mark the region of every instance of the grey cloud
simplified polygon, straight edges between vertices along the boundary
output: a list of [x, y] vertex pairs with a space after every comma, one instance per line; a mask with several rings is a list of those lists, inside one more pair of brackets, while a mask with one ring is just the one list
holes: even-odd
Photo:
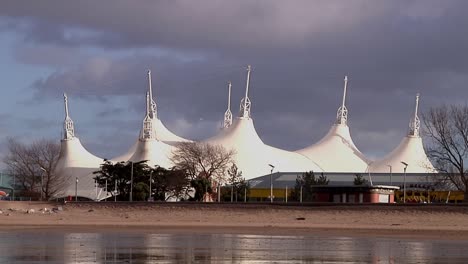
[[33, 45], [29, 44], [20, 44], [14, 47], [14, 56], [16, 60], [20, 63], [29, 65], [40, 66], [44, 66], [57, 68], [68, 67], [81, 63], [87, 59], [89, 59], [89, 55], [83, 53], [77, 48], [69, 47], [65, 46], [47, 45], [41, 45], [37, 44]]
[[[161, 118], [168, 123], [168, 127], [186, 137], [198, 139], [212, 135], [216, 126], [221, 120], [226, 107], [226, 80], [232, 80], [234, 84], [233, 111], [237, 116], [239, 102], [243, 95], [245, 84], [245, 71], [243, 66], [235, 66], [219, 69], [215, 67], [218, 62], [209, 60], [181, 64], [175, 63], [157, 63], [158, 59], [153, 57], [137, 58], [132, 57], [105, 64], [104, 68], [109, 69], [109, 74], [103, 74], [104, 79], [95, 79], [102, 70], [84, 71], [78, 76], [75, 71], [61, 73], [53, 79], [57, 86], [51, 86], [47, 81], [37, 88], [51, 93], [58, 92], [64, 85], [80, 96], [109, 96], [106, 104], [113, 104], [112, 95], [119, 94], [128, 98], [127, 102], [136, 115], [134, 120], [141, 120], [144, 109], [144, 94], [147, 88], [146, 69], [148, 65], [155, 65], [153, 84]], [[304, 147], [320, 139], [334, 122], [337, 109], [341, 102], [343, 82], [341, 73], [326, 73], [321, 76], [319, 71], [309, 73], [305, 64], [289, 72], [286, 68], [278, 69], [276, 65], [267, 65], [260, 62], [258, 67], [254, 65], [251, 87], [252, 113], [257, 125], [258, 130], [265, 142], [275, 146], [291, 149]], [[438, 75], [431, 77], [426, 76], [422, 81], [430, 83], [421, 87], [419, 76], [402, 75], [397, 78], [384, 78], [383, 74], [370, 77], [363, 73], [351, 74], [347, 104], [350, 111], [350, 126], [356, 139], [356, 144], [366, 150], [382, 153], [382, 149], [389, 151], [399, 140], [388, 136], [384, 147], [378, 140], [368, 140], [360, 133], [374, 135], [381, 132], [384, 136], [389, 131], [400, 131], [401, 138], [405, 135], [409, 118], [413, 109], [415, 92], [422, 92], [422, 108], [430, 102], [440, 101], [438, 89]], [[85, 89], [88, 82], [100, 88], [93, 92]], [[172, 120], [184, 121], [191, 125], [181, 130], [181, 123]], [[123, 70], [119, 71], [119, 65], [131, 65]], [[115, 129], [121, 129], [120, 124], [114, 122]], [[137, 133], [140, 123], [132, 128]], [[209, 122], [201, 126], [200, 119]], [[105, 85], [109, 81], [115, 81], [110, 85]], [[75, 81], [63, 81], [70, 78]], [[66, 85], [74, 83], [78, 86]], [[446, 100], [452, 99], [446, 95]], [[446, 85], [455, 89], [452, 85]]]
[[[334, 122], [336, 111], [340, 104], [344, 74], [350, 74], [350, 87], [347, 101], [350, 112], [350, 126], [357, 145], [366, 153], [379, 155], [393, 148], [405, 134], [413, 106], [415, 92], [422, 93], [422, 108], [445, 102], [461, 101], [463, 87], [467, 79], [468, 54], [464, 51], [468, 43], [468, 36], [464, 27], [468, 22], [465, 12], [468, 6], [467, 1], [296, 1], [237, 1], [233, 2], [177, 1], [158, 2], [142, 1], [137, 4], [126, 1], [85, 1], [66, 3], [59, 1], [34, 2], [23, 5], [7, 0], [0, 11], [10, 23], [15, 20], [18, 34], [23, 34], [26, 40], [43, 45], [81, 51], [72, 66], [57, 69], [53, 74], [35, 82], [33, 86], [37, 94], [55, 95], [65, 89], [72, 94], [89, 99], [97, 98], [109, 104], [115, 103], [115, 96], [127, 98], [124, 106], [134, 111], [134, 120], [140, 120], [144, 105], [144, 93], [146, 89], [146, 68], [152, 68], [154, 77], [153, 82], [161, 117], [171, 129], [187, 137], [198, 138], [215, 133], [226, 106], [226, 81], [234, 81], [233, 112], [237, 113], [240, 99], [243, 95], [245, 80], [245, 64], [253, 64], [251, 91], [253, 115], [259, 133], [266, 143], [288, 149], [304, 147], [320, 139]], [[117, 137], [138, 133], [140, 123], [133, 120], [131, 126], [114, 122], [115, 130], [124, 130]], [[17, 55], [18, 59], [26, 63], [38, 65], [47, 58]], [[102, 56], [84, 55], [88, 47], [102, 49]], [[108, 53], [134, 51], [138, 51], [117, 58]], [[105, 116], [107, 108], [101, 107], [100, 112]], [[151, 52], [139, 52], [147, 48]]]

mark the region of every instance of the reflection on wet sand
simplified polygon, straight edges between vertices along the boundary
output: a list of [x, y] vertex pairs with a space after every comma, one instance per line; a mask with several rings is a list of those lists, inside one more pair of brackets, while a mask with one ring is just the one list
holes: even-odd
[[454, 263], [468, 263], [468, 252], [463, 248], [468, 248], [468, 241], [401, 240], [392, 238], [370, 238], [299, 236], [284, 236], [232, 234], [205, 234], [195, 233], [156, 234], [107, 232], [103, 233], [82, 233], [62, 232], [51, 230], [41, 231], [5, 232], [0, 233], [0, 263], [153, 263], [157, 262], [172, 263], [218, 263], [223, 262], [246, 263], [258, 262], [295, 263], [319, 263], [323, 262], [338, 263], [392, 263], [411, 262], [434, 263], [449, 262]]

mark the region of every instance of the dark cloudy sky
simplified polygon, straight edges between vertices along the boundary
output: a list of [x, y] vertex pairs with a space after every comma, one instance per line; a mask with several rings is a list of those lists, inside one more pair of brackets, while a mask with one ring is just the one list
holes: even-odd
[[155, 94], [161, 119], [172, 130], [182, 136], [194, 139], [207, 138], [217, 133], [226, 105], [227, 80], [233, 82], [233, 112], [238, 113], [238, 105], [245, 88], [245, 66], [250, 63], [253, 69], [251, 87], [252, 115], [261, 138], [270, 145], [291, 150], [302, 148], [319, 140], [334, 122], [337, 109], [341, 101], [344, 74], [350, 77], [348, 103], [351, 132], [357, 146], [370, 157], [382, 156], [396, 146], [407, 132], [408, 122], [414, 107], [414, 95], [420, 91], [422, 110], [444, 103], [465, 103], [468, 92], [468, 0], [380, 1], [376, 0], [234, 1], [131, 1], [123, 0], [41, 1], [1, 0], [0, 5], [0, 68], [1, 84], [0, 111], [0, 154], [5, 152], [5, 139], [11, 135], [28, 141], [38, 138], [60, 139], [63, 119], [62, 93], [67, 91], [77, 133], [87, 148], [97, 155], [108, 158], [125, 151], [137, 137], [145, 107], [146, 69], [152, 69]]

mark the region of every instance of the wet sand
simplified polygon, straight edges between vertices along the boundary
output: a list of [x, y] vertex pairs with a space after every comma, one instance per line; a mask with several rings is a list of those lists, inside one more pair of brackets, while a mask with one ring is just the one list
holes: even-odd
[[[0, 201], [0, 230], [6, 231], [35, 230], [70, 230], [86, 232], [122, 232], [143, 233], [147, 232], [184, 233], [254, 234], [267, 235], [299, 235], [303, 234], [324, 236], [387, 237], [456, 240], [468, 240], [468, 206], [451, 206], [429, 205], [422, 206], [372, 205], [349, 206], [345, 205], [311, 205], [295, 206], [280, 204], [275, 205], [265, 204], [222, 204], [150, 203], [71, 203], [63, 204], [32, 202], [10, 202]], [[63, 210], [53, 212], [47, 211], [61, 206]], [[26, 213], [30, 209], [34, 209], [34, 213]]]

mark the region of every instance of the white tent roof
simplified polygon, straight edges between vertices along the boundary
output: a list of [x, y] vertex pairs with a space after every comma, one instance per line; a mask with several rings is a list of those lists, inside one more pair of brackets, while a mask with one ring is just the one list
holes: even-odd
[[326, 172], [366, 172], [368, 165], [366, 159], [362, 153], [356, 147], [351, 137], [349, 127], [344, 124], [334, 124], [331, 128], [324, 138], [323, 138], [317, 143], [309, 147], [296, 151], [314, 161]]
[[[246, 92], [245, 96], [242, 100], [240, 110], [241, 116], [235, 119], [232, 125], [227, 122], [225, 116], [224, 128], [220, 134], [204, 141], [211, 144], [221, 145], [227, 149], [233, 149], [236, 153], [234, 159], [244, 178], [249, 179], [270, 173], [271, 169], [270, 165], [274, 165], [274, 171], [308, 171], [312, 170], [320, 173], [323, 170], [313, 162], [304, 156], [300, 154], [279, 149], [266, 145], [260, 138], [257, 133], [250, 115], [251, 102], [248, 96], [251, 69], [248, 65]], [[228, 108], [229, 111], [230, 102]]]
[[137, 162], [147, 160], [147, 164], [152, 167], [156, 165], [166, 168], [173, 166], [170, 160], [174, 147], [157, 140], [153, 139], [149, 140], [140, 139], [136, 145], [136, 149], [132, 156], [128, 160], [133, 162]]
[[284, 172], [291, 171], [308, 171], [312, 170], [319, 173], [323, 170], [313, 162], [300, 154], [279, 149], [264, 144], [256, 132], [252, 118], [238, 117], [230, 127], [224, 130], [218, 135], [205, 141], [211, 144], [221, 145], [227, 149], [233, 149], [236, 153], [234, 158], [235, 162], [245, 179], [251, 179], [271, 172], [270, 164], [274, 166], [274, 171], [280, 171]]
[[129, 160], [132, 157], [136, 150], [139, 142], [139, 140], [137, 140], [130, 148], [127, 152], [119, 156], [115, 157], [111, 159], [110, 160], [114, 162], [125, 162]]
[[[189, 142], [190, 140], [180, 137], [168, 130], [159, 118], [157, 114], [157, 106], [152, 96], [151, 71], [148, 71], [148, 78], [149, 86], [148, 90], [149, 104], [147, 107], [150, 112], [149, 113], [150, 117], [152, 121], [152, 126], [154, 135], [154, 139], [165, 143], [171, 145], [175, 145], [179, 142]], [[145, 147], [140, 147], [140, 139], [136, 141], [126, 153], [117, 157], [110, 159], [117, 162], [122, 161], [126, 161], [131, 160], [134, 155], [141, 156], [142, 149], [148, 149]], [[156, 155], [150, 154], [154, 157], [158, 156]], [[140, 154], [135, 153], [138, 150]], [[167, 147], [162, 147], [160, 148], [164, 149]], [[147, 150], [143, 152], [149, 153]], [[154, 153], [154, 150], [149, 152]], [[154, 146], [156, 144], [150, 144]]]
[[392, 172], [397, 173], [403, 173], [405, 166], [401, 163], [404, 162], [408, 164], [407, 173], [433, 173], [435, 171], [425, 152], [421, 137], [408, 135], [400, 143], [392, 152], [383, 158], [375, 161], [370, 164], [370, 173], [388, 173], [391, 165], [392, 167]]
[[342, 105], [338, 110], [337, 114], [336, 123], [331, 128], [324, 138], [321, 139], [318, 143], [303, 149], [297, 151], [297, 152], [306, 156], [317, 163], [325, 172], [365, 172], [368, 167], [368, 162], [364, 155], [357, 149], [351, 137], [349, 128], [347, 125], [348, 115], [348, 111], [345, 105], [348, 78], [346, 75], [344, 81], [345, 81]]
[[393, 151], [382, 159], [374, 161], [370, 166], [370, 172], [389, 172], [391, 165], [392, 172], [399, 173], [404, 173], [404, 169], [405, 165], [401, 162], [408, 163], [406, 173], [435, 173], [436, 171], [428, 158], [424, 149], [422, 139], [419, 132], [420, 128], [420, 123], [418, 115], [419, 93], [416, 97], [416, 104], [414, 116], [410, 123], [409, 133]]
[[82, 145], [78, 137], [73, 137], [75, 138], [61, 140], [61, 148], [60, 152], [59, 161], [57, 167], [61, 166], [64, 167], [73, 167], [94, 168], [98, 168], [103, 163], [103, 159], [95, 156], [87, 151]]
[[68, 113], [68, 99], [66, 95], [64, 95], [65, 103], [65, 112], [66, 116], [64, 124], [64, 139], [61, 140], [61, 149], [55, 173], [59, 173], [64, 177], [66, 181], [64, 189], [58, 196], [63, 197], [75, 195], [75, 191], [76, 179], [78, 179], [78, 196], [93, 199], [101, 199], [105, 195], [99, 187], [96, 194], [95, 182], [94, 178], [95, 176], [92, 172], [98, 170], [103, 161], [103, 159], [97, 157], [88, 152], [82, 145], [79, 139], [74, 134], [74, 125]]
[[169, 131], [158, 117], [157, 116], [154, 120], [155, 129], [156, 133], [156, 138], [159, 140], [164, 142], [168, 144], [175, 144], [179, 142], [190, 142], [190, 140], [180, 137]]
[[[138, 141], [134, 144], [129, 152], [123, 156], [119, 157], [120, 160], [136, 162], [147, 160], [147, 164], [152, 167], [158, 165], [167, 168], [171, 167], [172, 163], [170, 160], [174, 147], [159, 140], [157, 135], [161, 132], [166, 138], [174, 141], [179, 139], [184, 140], [179, 138], [167, 130], [162, 123], [156, 116], [156, 106], [151, 97], [151, 80], [150, 82], [150, 88], [146, 96], [146, 113]], [[150, 70], [148, 72], [149, 81], [151, 79]], [[159, 128], [162, 131], [158, 131]]]

